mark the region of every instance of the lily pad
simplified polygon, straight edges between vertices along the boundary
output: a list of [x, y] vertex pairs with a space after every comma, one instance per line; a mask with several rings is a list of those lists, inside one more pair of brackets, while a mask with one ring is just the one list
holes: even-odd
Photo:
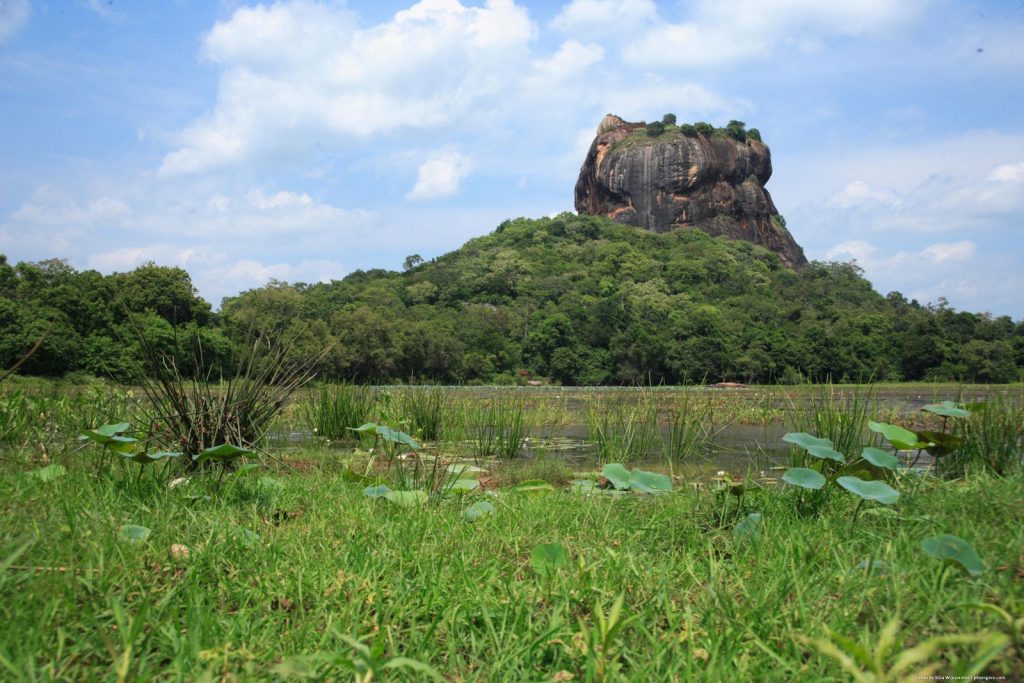
[[383, 485], [370, 486], [366, 487], [363, 492], [364, 496], [372, 499], [383, 498], [392, 491], [388, 486], [381, 484]]
[[880, 449], [872, 447], [865, 447], [861, 455], [863, 459], [875, 466], [892, 470], [896, 470], [898, 466], [898, 459], [892, 454]]
[[589, 479], [577, 479], [569, 482], [571, 489], [579, 493], [585, 494], [589, 494], [593, 493], [597, 490], [598, 484], [595, 480]]
[[784, 473], [782, 478], [786, 483], [808, 489], [817, 490], [822, 488], [826, 482], [826, 478], [819, 473], [807, 468], [791, 468]]
[[459, 479], [477, 479], [481, 475], [486, 473], [486, 470], [472, 465], [456, 463], [448, 466], [445, 471]]
[[672, 491], [672, 482], [670, 477], [664, 474], [634, 469], [631, 473], [629, 479], [629, 487], [635, 491], [641, 491], [647, 493], [660, 493]]
[[871, 500], [888, 505], [896, 503], [900, 497], [900, 493], [882, 481], [866, 481], [857, 477], [845, 476], [836, 479], [837, 484], [865, 500]]
[[921, 410], [945, 417], [965, 418], [969, 417], [971, 413], [961, 404], [956, 403], [952, 401], [947, 400], [937, 404], [931, 404], [923, 406]]
[[949, 534], [942, 534], [935, 537], [927, 538], [922, 541], [922, 548], [928, 554], [940, 560], [958, 564], [972, 576], [981, 576], [984, 571], [984, 564], [976, 551], [970, 543], [956, 536]]
[[759, 533], [762, 517], [761, 513], [755, 513], [749, 514], [735, 526], [734, 533], [737, 538], [744, 539]]
[[192, 457], [196, 462], [201, 463], [208, 461], [213, 461], [223, 463], [229, 462], [239, 457], [254, 455], [253, 451], [238, 447], [227, 443], [225, 443], [217, 446], [205, 449]]
[[565, 547], [559, 543], [550, 543], [548, 544], [540, 544], [535, 547], [531, 555], [530, 561], [532, 566], [537, 573], [542, 574], [550, 573], [569, 564], [569, 554]]
[[447, 493], [458, 494], [463, 494], [480, 488], [480, 482], [476, 479], [456, 479], [447, 489]]
[[428, 494], [422, 490], [402, 490], [400, 491], [389, 491], [384, 496], [387, 501], [405, 507], [414, 507], [419, 506], [427, 502], [428, 498]]
[[832, 441], [826, 438], [820, 438], [804, 432], [797, 432], [795, 433], [787, 433], [781, 438], [785, 442], [794, 444], [802, 448], [807, 449], [814, 447], [823, 447], [831, 449], [834, 448]]
[[927, 443], [921, 441], [916, 433], [899, 426], [886, 423], [880, 423], [869, 420], [868, 425], [870, 430], [880, 434], [898, 450], [913, 450], [925, 447]]
[[478, 501], [465, 509], [462, 514], [463, 518], [467, 521], [474, 522], [487, 515], [494, 513], [495, 509], [494, 505], [487, 501]]
[[122, 453], [123, 458], [136, 462], [142, 465], [150, 464], [168, 458], [175, 458], [180, 457], [183, 453], [177, 452], [160, 451], [153, 453], [138, 453], [134, 454], [128, 453]]
[[56, 463], [47, 466], [34, 471], [31, 475], [43, 482], [49, 482], [65, 476], [67, 474], [67, 470], [63, 465]]
[[630, 473], [621, 463], [610, 463], [603, 466], [602, 471], [602, 475], [611, 482], [616, 489], [621, 490], [626, 490], [630, 488]]
[[551, 492], [555, 490], [551, 484], [543, 480], [537, 479], [520, 482], [508, 490], [519, 493], [542, 493]]
[[811, 455], [816, 458], [833, 460], [841, 463], [845, 463], [845, 458], [842, 453], [835, 450], [830, 446], [811, 446], [805, 449]]
[[151, 534], [151, 530], [143, 526], [127, 524], [120, 527], [118, 533], [119, 540], [134, 543], [142, 542], [148, 539]]

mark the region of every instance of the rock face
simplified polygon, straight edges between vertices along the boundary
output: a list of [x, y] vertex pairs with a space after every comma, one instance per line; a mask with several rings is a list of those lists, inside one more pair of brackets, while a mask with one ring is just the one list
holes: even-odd
[[802, 249], [786, 229], [764, 185], [771, 176], [770, 152], [766, 145], [752, 139], [741, 142], [723, 135], [685, 134], [675, 131], [652, 137], [646, 136], [645, 124], [628, 122], [609, 114], [602, 121], [581, 170], [575, 189], [575, 207], [579, 213], [607, 216], [619, 222], [661, 233], [679, 227], [694, 227], [715, 236], [722, 235], [755, 243], [778, 253], [783, 263], [795, 269], [807, 263]]

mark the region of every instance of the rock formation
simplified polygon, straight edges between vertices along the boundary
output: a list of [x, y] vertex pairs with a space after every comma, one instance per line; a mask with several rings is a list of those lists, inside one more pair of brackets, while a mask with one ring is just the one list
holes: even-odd
[[782, 262], [794, 269], [807, 263], [802, 249], [790, 235], [764, 186], [772, 174], [769, 148], [758, 140], [749, 138], [741, 142], [719, 132], [712, 135], [670, 127], [661, 135], [649, 136], [644, 123], [631, 123], [609, 114], [602, 121], [581, 170], [575, 189], [575, 208], [581, 213], [607, 216], [619, 222], [662, 233], [678, 227], [693, 227], [714, 235], [750, 241], [778, 253]]

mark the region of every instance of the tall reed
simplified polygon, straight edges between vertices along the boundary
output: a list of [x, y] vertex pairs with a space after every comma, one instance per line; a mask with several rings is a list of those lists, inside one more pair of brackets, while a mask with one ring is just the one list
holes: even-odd
[[662, 435], [662, 453], [663, 457], [674, 462], [683, 462], [705, 452], [712, 441], [713, 429], [711, 422], [711, 405], [705, 401], [699, 404], [687, 394], [672, 407], [666, 430]]
[[531, 427], [530, 414], [527, 410], [524, 400], [520, 397], [502, 400], [496, 397], [489, 401], [468, 408], [465, 418], [465, 426], [470, 442], [470, 446], [473, 456], [478, 460], [496, 457], [503, 459], [512, 459], [518, 457], [529, 434]]
[[352, 439], [353, 433], [349, 430], [373, 420], [376, 398], [373, 389], [367, 386], [342, 383], [321, 386], [311, 391], [307, 399], [299, 403], [300, 418], [307, 428], [320, 438], [329, 439]]
[[435, 441], [441, 438], [451, 409], [451, 401], [450, 392], [447, 388], [438, 386], [426, 386], [422, 387], [409, 387], [401, 394], [400, 409], [406, 423], [414, 435], [425, 441]]
[[830, 439], [835, 449], [849, 458], [857, 455], [866, 443], [867, 424], [877, 403], [873, 393], [873, 385], [855, 386], [845, 390], [839, 390], [830, 382], [810, 387], [805, 405], [797, 406], [790, 398], [789, 424], [792, 431], [809, 433], [817, 437]]
[[1015, 398], [1002, 391], [991, 389], [981, 402], [970, 406], [971, 414], [969, 418], [955, 422], [953, 433], [962, 439], [962, 445], [954, 452], [937, 459], [941, 471], [946, 475], [958, 476], [969, 470], [982, 471], [1001, 476], [1006, 475], [1020, 469], [1024, 461], [1024, 449], [1021, 444], [1024, 433], [1024, 385], [1020, 394]]
[[660, 436], [657, 404], [645, 397], [639, 403], [627, 405], [621, 400], [609, 402], [597, 401], [589, 407], [587, 415], [588, 439], [595, 444], [597, 456], [601, 462], [611, 462], [628, 463], [648, 459], [659, 444]]

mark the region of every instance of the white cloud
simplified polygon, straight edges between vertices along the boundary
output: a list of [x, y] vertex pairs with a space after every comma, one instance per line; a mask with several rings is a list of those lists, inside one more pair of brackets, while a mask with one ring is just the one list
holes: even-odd
[[901, 204], [901, 199], [894, 193], [884, 190], [874, 189], [866, 182], [859, 180], [854, 180], [849, 183], [829, 200], [828, 205], [845, 209], [872, 204], [895, 206]]
[[554, 79], [559, 80], [576, 75], [590, 66], [601, 61], [605, 55], [602, 47], [594, 43], [584, 45], [575, 40], [568, 40], [562, 44], [556, 53], [547, 59], [534, 60], [533, 65], [537, 72]]
[[110, 19], [117, 16], [114, 10], [112, 0], [79, 0], [79, 3], [104, 19]]
[[296, 0], [236, 10], [229, 20], [217, 23], [203, 41], [203, 54], [223, 69], [215, 110], [181, 131], [179, 148], [166, 155], [160, 169], [164, 175], [191, 173], [259, 158], [302, 157], [318, 142], [339, 147], [343, 141], [401, 130], [437, 127], [480, 114], [481, 102], [505, 97], [525, 69], [529, 45], [537, 32], [526, 11], [511, 0], [489, 0], [484, 7], [466, 7], [456, 0], [424, 0], [396, 14], [390, 22], [359, 29], [348, 11], [335, 4]]
[[991, 181], [1007, 183], [1015, 183], [1017, 184], [1024, 183], [1024, 161], [1018, 161], [1020, 162], [1001, 164], [993, 169], [991, 173], [987, 176], [987, 180]]
[[657, 7], [652, 0], [573, 0], [569, 4], [564, 6], [552, 22], [553, 27], [566, 31], [585, 30], [590, 36], [597, 32], [616, 32], [631, 28], [657, 18], [658, 14]]
[[22, 28], [28, 21], [30, 14], [30, 6], [28, 0], [0, 0], [0, 46], [10, 38]]
[[457, 152], [449, 151], [425, 162], [419, 166], [416, 183], [410, 192], [406, 195], [406, 199], [417, 200], [424, 200], [450, 196], [458, 192], [461, 182], [469, 172], [472, 163], [469, 158]]
[[936, 264], [952, 263], [966, 260], [973, 256], [977, 250], [976, 244], [968, 240], [964, 240], [953, 243], [939, 243], [930, 245], [922, 250], [921, 255], [932, 260]]
[[107, 196], [100, 197], [82, 204], [72, 197], [52, 187], [45, 185], [37, 189], [29, 200], [11, 214], [12, 221], [41, 226], [56, 226], [70, 228], [107, 228], [121, 225], [131, 212], [129, 206], [121, 200]]
[[724, 4], [718, 0], [698, 0], [686, 22], [656, 24], [625, 48], [624, 57], [635, 64], [671, 66], [701, 66], [725, 64], [767, 54], [781, 45], [791, 46], [802, 52], [816, 52], [822, 49], [824, 39], [839, 35], [859, 35], [900, 25], [916, 17], [925, 1], [865, 0], [861, 2], [809, 0], [738, 0]]

